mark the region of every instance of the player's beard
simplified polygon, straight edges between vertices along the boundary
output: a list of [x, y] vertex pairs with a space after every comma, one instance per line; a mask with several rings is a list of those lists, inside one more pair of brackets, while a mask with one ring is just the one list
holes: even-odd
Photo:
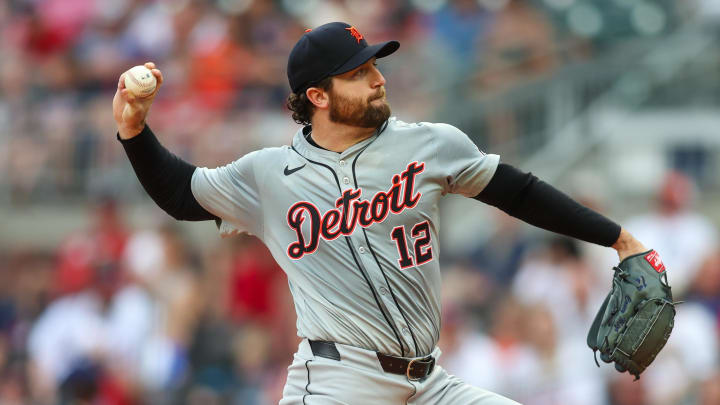
[[[391, 110], [389, 104], [384, 99], [385, 93], [384, 88], [364, 101], [359, 98], [344, 97], [330, 89], [331, 98], [329, 116], [330, 120], [336, 123], [365, 128], [377, 128], [391, 116]], [[373, 105], [372, 100], [382, 99], [382, 104], [374, 103]]]

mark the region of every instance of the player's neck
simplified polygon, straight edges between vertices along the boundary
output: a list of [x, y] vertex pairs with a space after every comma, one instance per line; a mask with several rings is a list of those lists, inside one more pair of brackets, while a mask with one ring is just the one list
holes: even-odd
[[311, 134], [313, 141], [323, 148], [335, 152], [342, 152], [354, 145], [374, 135], [376, 128], [364, 128], [351, 126], [340, 124], [327, 120], [314, 120]]

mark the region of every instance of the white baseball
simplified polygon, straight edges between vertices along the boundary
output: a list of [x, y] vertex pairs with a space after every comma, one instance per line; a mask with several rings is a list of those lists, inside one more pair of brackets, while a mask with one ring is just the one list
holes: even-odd
[[155, 77], [149, 69], [141, 65], [133, 67], [126, 72], [124, 80], [126, 88], [135, 96], [141, 98], [146, 97], [152, 94], [156, 87], [157, 82]]

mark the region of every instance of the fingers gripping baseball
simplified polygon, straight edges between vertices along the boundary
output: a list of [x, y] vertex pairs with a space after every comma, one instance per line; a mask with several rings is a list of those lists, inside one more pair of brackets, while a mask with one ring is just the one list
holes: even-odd
[[[133, 137], [141, 132], [153, 101], [163, 81], [163, 74], [152, 61], [141, 66], [137, 66], [123, 73], [119, 78], [116, 92], [113, 101], [113, 114], [121, 138], [128, 139]], [[127, 86], [130, 82], [132, 87]], [[152, 76], [148, 74], [143, 72], [149, 72]]]

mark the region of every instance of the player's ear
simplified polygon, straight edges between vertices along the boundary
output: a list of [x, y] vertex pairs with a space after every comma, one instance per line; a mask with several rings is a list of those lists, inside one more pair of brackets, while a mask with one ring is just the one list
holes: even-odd
[[329, 92], [317, 87], [311, 87], [306, 90], [306, 95], [309, 101], [317, 108], [323, 109], [329, 107]]

